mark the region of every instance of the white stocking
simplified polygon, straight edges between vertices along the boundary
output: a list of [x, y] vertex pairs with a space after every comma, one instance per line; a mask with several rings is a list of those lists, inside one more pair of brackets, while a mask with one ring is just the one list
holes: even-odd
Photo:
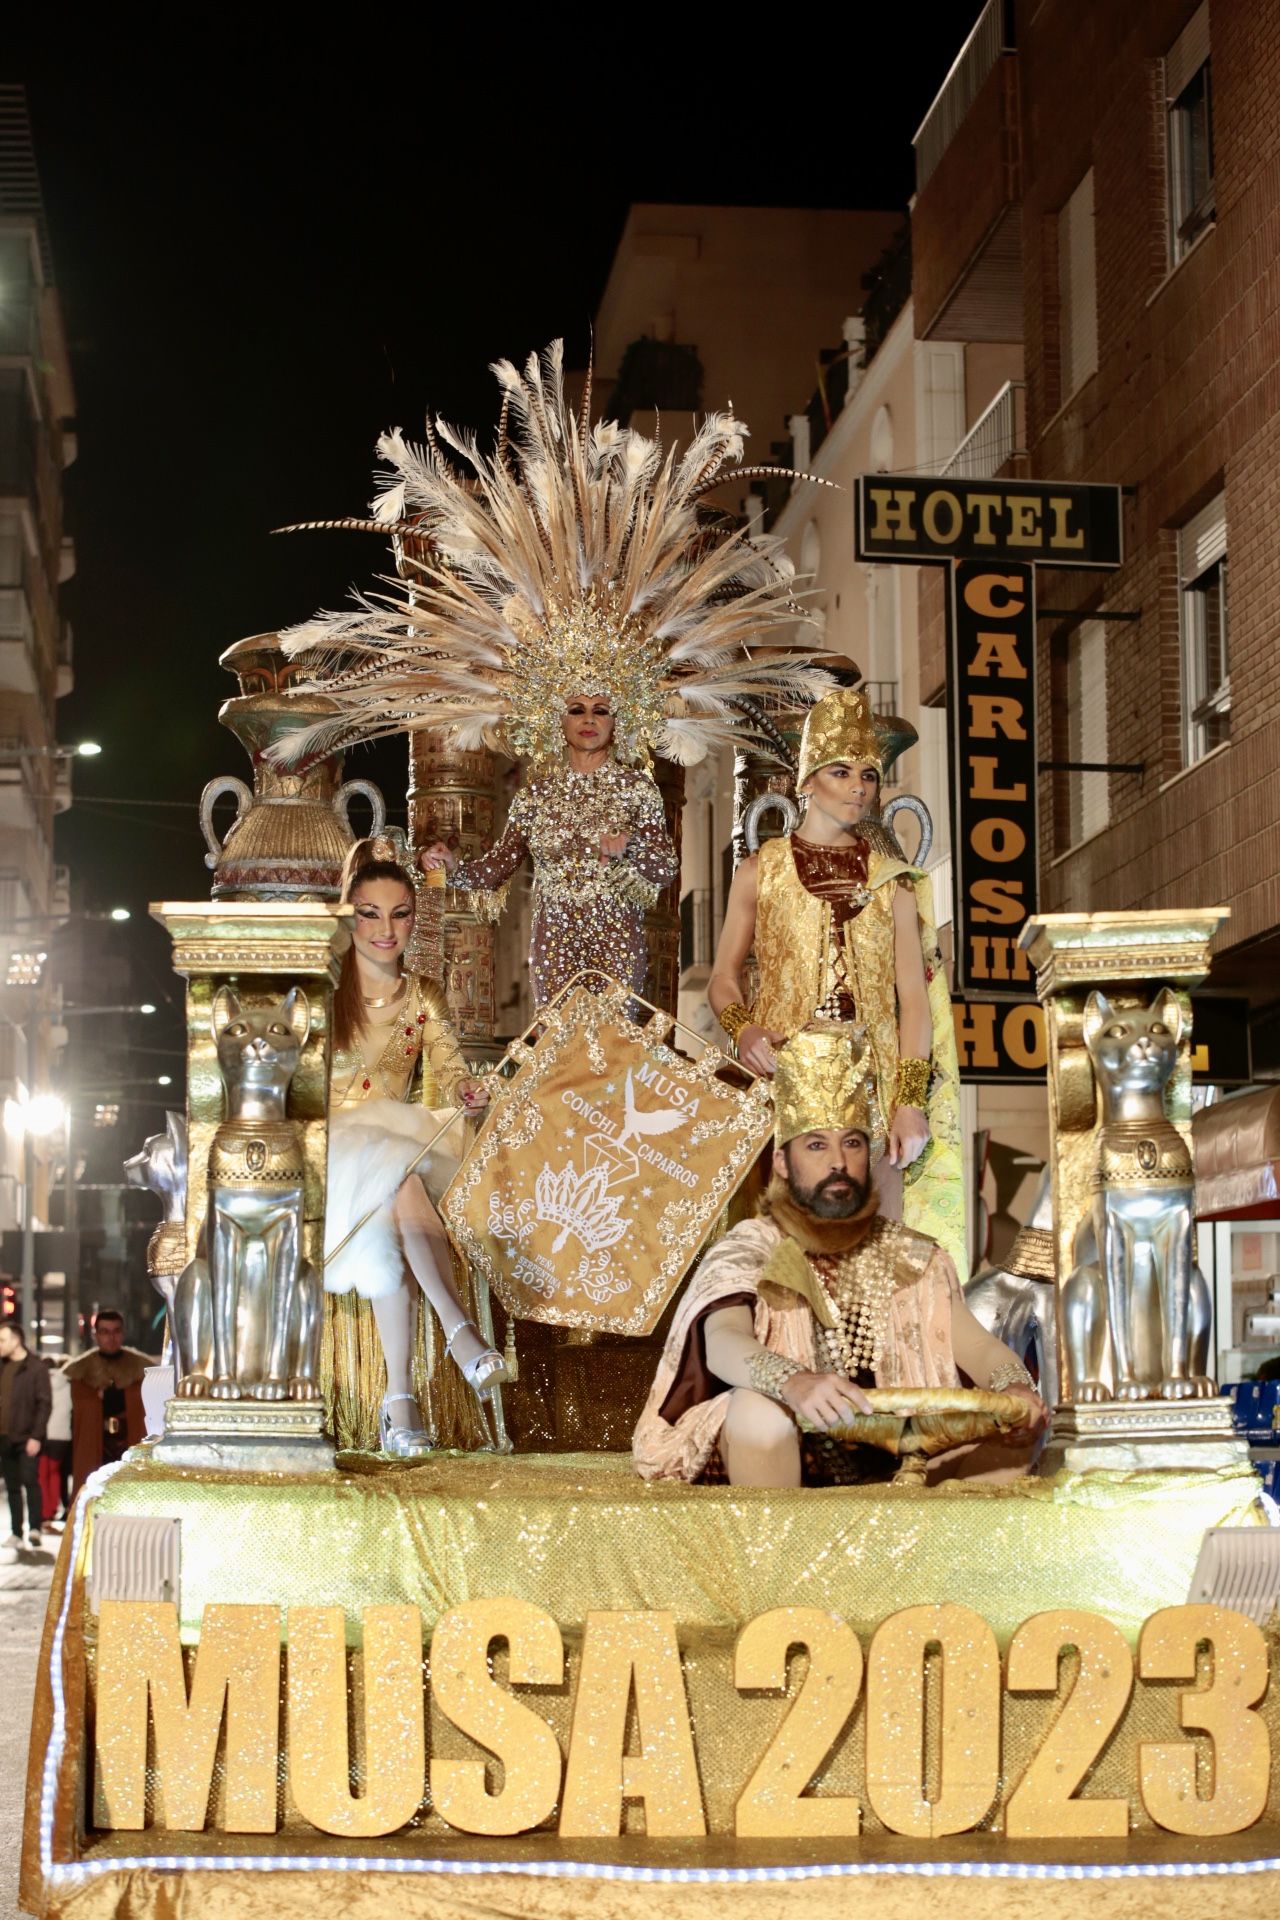
[[[371, 1303], [387, 1369], [387, 1395], [389, 1399], [411, 1395], [411, 1363], [414, 1302], [408, 1286], [402, 1283], [394, 1293], [374, 1298]], [[417, 1417], [406, 1420], [404, 1407], [392, 1411], [392, 1418], [400, 1425], [418, 1425]]]
[[399, 1190], [393, 1209], [407, 1261], [441, 1325], [446, 1340], [453, 1340], [452, 1354], [463, 1367], [485, 1349], [486, 1343], [472, 1327], [454, 1286], [448, 1240], [442, 1223], [417, 1176], [410, 1175]]

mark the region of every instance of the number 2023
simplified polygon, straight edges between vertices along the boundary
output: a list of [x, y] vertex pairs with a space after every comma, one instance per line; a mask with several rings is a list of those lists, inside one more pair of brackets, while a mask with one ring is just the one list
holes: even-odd
[[[972, 1829], [987, 1817], [999, 1792], [1002, 1663], [989, 1623], [963, 1605], [910, 1607], [886, 1619], [873, 1636], [866, 1657], [866, 1799], [884, 1828], [899, 1835], [935, 1838]], [[1137, 1787], [1152, 1822], [1178, 1835], [1219, 1836], [1243, 1831], [1263, 1814], [1269, 1789], [1271, 1739], [1257, 1707], [1268, 1684], [1267, 1643], [1258, 1628], [1242, 1616], [1217, 1606], [1188, 1605], [1164, 1609], [1146, 1620], [1139, 1638], [1136, 1673], [1142, 1681], [1196, 1681], [1198, 1649], [1209, 1647], [1213, 1674], [1207, 1686], [1180, 1694], [1180, 1726], [1210, 1736], [1213, 1791], [1199, 1797], [1195, 1746], [1190, 1740], [1140, 1743]], [[1098, 1615], [1072, 1608], [1039, 1612], [1015, 1630], [1003, 1664], [1003, 1686], [1011, 1693], [1058, 1693], [1061, 1655], [1074, 1648], [1079, 1667], [1055, 1720], [1006, 1801], [1003, 1826], [1010, 1839], [1122, 1837], [1129, 1831], [1128, 1800], [1077, 1797], [1080, 1786], [1122, 1719], [1132, 1693], [1136, 1663], [1119, 1628]], [[860, 1832], [862, 1808], [852, 1797], [806, 1796], [805, 1789], [852, 1715], [864, 1680], [864, 1660], [859, 1638], [837, 1615], [791, 1606], [760, 1615], [744, 1628], [736, 1645], [734, 1680], [739, 1690], [786, 1690], [789, 1652], [807, 1649], [810, 1664], [803, 1685], [737, 1803], [735, 1829], [743, 1837], [846, 1837]], [[927, 1800], [923, 1783], [926, 1654], [935, 1647], [941, 1654], [938, 1791]]]

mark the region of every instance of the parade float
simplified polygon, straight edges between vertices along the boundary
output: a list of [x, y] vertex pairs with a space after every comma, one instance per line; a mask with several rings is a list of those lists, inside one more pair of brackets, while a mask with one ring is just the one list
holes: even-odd
[[[932, 1477], [929, 1433], [957, 1404], [933, 1389], [886, 1390], [873, 1410], [897, 1470], [872, 1484], [779, 1488], [639, 1478], [617, 1423], [638, 1352], [652, 1377], [655, 1331], [775, 1128], [770, 1089], [685, 1030], [631, 978], [568, 978], [504, 1053], [476, 1013], [493, 1002], [489, 928], [455, 890], [436, 929], [467, 1054], [492, 1063], [490, 1110], [467, 1141], [441, 1206], [482, 1336], [505, 1341], [508, 1379], [480, 1405], [462, 1394], [424, 1306], [412, 1388], [435, 1445], [398, 1458], [378, 1449], [370, 1301], [323, 1290], [335, 993], [350, 907], [337, 902], [336, 764], [291, 795], [260, 758], [299, 713], [265, 678], [253, 689], [255, 790], [218, 861], [215, 899], [158, 905], [189, 1008], [185, 1193], [151, 1255], [175, 1336], [158, 1431], [84, 1488], [63, 1542], [40, 1660], [24, 1836], [23, 1905], [47, 1915], [279, 1915], [335, 1900], [348, 1911], [539, 1915], [667, 1909], [783, 1913], [817, 1899], [843, 1912], [912, 1913], [937, 1879], [953, 1913], [1045, 1913], [1065, 1897], [1096, 1912], [1263, 1910], [1280, 1867], [1275, 1621], [1250, 1617], [1249, 1579], [1271, 1537], [1257, 1479], [1212, 1380], [1190, 1205], [1190, 991], [1205, 977], [1220, 910], [1035, 917], [1021, 931], [1047, 1034], [1058, 1406], [1036, 1470], [998, 1481]], [[323, 845], [271, 847], [283, 797], [325, 812]], [[476, 768], [443, 754], [444, 787], [465, 800]], [[449, 810], [419, 790], [425, 846]], [[410, 592], [457, 591], [415, 562]], [[440, 535], [383, 518], [403, 546]]]

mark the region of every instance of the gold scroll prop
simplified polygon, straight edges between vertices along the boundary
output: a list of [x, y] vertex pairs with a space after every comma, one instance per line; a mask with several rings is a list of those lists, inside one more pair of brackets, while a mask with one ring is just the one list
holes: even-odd
[[[512, 1044], [505, 1059], [515, 1070], [442, 1202], [441, 1211], [465, 1257], [482, 1271], [508, 1314], [559, 1325], [637, 1336], [649, 1333], [773, 1130], [773, 1108], [766, 1085], [736, 1086], [727, 1076], [748, 1077], [720, 1052], [706, 1048], [695, 1061], [669, 1044], [675, 1028], [702, 1049], [699, 1038], [607, 976], [579, 974], [539, 1016], [534, 1046], [528, 1034]], [[627, 1016], [638, 1005], [650, 1014], [644, 1022]]]
[[1030, 1403], [1019, 1395], [960, 1388], [895, 1388], [864, 1389], [871, 1413], [851, 1413], [840, 1425], [822, 1430], [841, 1443], [876, 1446], [903, 1461], [893, 1484], [915, 1484], [923, 1481], [929, 1460], [954, 1448], [979, 1443], [1029, 1425], [1033, 1411]]

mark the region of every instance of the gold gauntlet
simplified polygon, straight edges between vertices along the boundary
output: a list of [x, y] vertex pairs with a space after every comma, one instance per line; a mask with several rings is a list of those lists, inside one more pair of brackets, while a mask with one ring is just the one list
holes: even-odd
[[988, 1383], [988, 1392], [1002, 1392], [1014, 1387], [1026, 1387], [1035, 1391], [1035, 1383], [1029, 1371], [1019, 1362], [1011, 1357], [1009, 1361], [1000, 1364], [993, 1370]]
[[728, 1038], [735, 1058], [737, 1057], [737, 1045], [740, 1034], [744, 1028], [752, 1023], [750, 1012], [742, 1003], [731, 1003], [717, 1016], [720, 1026]]
[[927, 1092], [930, 1075], [930, 1060], [906, 1058], [899, 1060], [897, 1068], [896, 1091], [896, 1105], [912, 1107], [923, 1111], [926, 1106]]
[[746, 1367], [750, 1385], [754, 1390], [783, 1404], [787, 1404], [782, 1390], [789, 1379], [805, 1370], [800, 1364], [782, 1355], [763, 1348], [747, 1360]]

